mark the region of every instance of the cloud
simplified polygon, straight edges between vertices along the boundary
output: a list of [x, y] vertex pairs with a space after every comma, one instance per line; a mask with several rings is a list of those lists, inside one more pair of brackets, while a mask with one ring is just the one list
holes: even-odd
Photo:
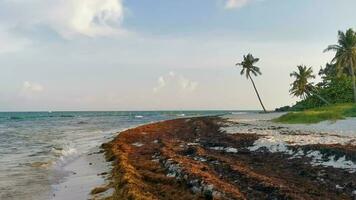
[[227, 9], [241, 8], [242, 7], [249, 3], [252, 0], [226, 0], [225, 7]]
[[56, 0], [57, 5], [50, 5], [49, 7], [48, 18], [41, 19], [43, 24], [44, 23], [48, 25], [65, 37], [70, 37], [77, 34], [93, 37], [98, 36], [108, 36], [121, 33], [120, 25], [124, 16], [124, 8], [121, 0]]
[[40, 85], [42, 84], [26, 81], [23, 84], [22, 91], [26, 93], [39, 93], [44, 91], [44, 86]]
[[185, 77], [181, 75], [177, 75], [176, 73], [171, 71], [167, 75], [161, 76], [157, 79], [157, 86], [153, 88], [153, 90], [155, 93], [159, 92], [163, 90], [167, 90], [175, 92], [177, 92], [177, 90], [181, 92], [191, 92], [195, 91], [198, 86], [198, 82], [190, 80]]
[[154, 87], [153, 91], [155, 92], [159, 92], [158, 91], [166, 86], [166, 82], [163, 76], [160, 76], [157, 81], [157, 84], [159, 84], [155, 87]]
[[194, 81], [189, 80], [182, 76], [179, 79], [179, 83], [182, 89], [185, 90], [192, 91], [196, 90], [196, 89], [198, 85], [198, 83]]
[[18, 28], [23, 29], [32, 29], [38, 26], [45, 26], [51, 28], [64, 38], [71, 38], [82, 35], [90, 37], [103, 36], [110, 36], [125, 33], [124, 29], [121, 26], [124, 16], [124, 8], [122, 0], [54, 0], [50, 1], [44, 0], [15, 0], [0, 2], [0, 7], [4, 8], [3, 18], [0, 22], [0, 26], [10, 29]]

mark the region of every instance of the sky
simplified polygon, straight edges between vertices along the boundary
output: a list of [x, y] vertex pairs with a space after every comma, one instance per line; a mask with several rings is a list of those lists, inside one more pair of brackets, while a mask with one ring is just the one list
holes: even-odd
[[239, 68], [234, 65], [241, 60], [243, 55], [250, 53], [261, 60], [256, 64], [264, 74], [254, 79], [266, 108], [272, 110], [278, 106], [291, 105], [297, 100], [289, 95], [290, 84], [293, 80], [288, 76], [300, 64], [312, 66], [316, 74], [320, 68], [330, 61], [333, 53], [322, 53], [326, 46], [337, 42], [337, 31], [356, 27], [355, 0], [163, 0], [0, 0], [0, 111], [125, 110], [210, 110], [218, 109], [247, 110], [261, 109], [250, 81], [239, 74]]

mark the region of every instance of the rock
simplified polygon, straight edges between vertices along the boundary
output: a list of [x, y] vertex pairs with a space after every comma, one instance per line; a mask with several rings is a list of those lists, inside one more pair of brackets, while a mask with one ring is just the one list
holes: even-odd
[[108, 172], [103, 172], [99, 174], [97, 175], [99, 176], [104, 176], [108, 174]]
[[102, 193], [108, 190], [110, 188], [107, 186], [101, 186], [94, 188], [91, 192], [92, 196], [93, 195], [97, 194]]
[[336, 189], [341, 190], [345, 187], [343, 187], [337, 184], [335, 187]]
[[228, 147], [226, 149], [225, 147], [225, 152], [230, 153], [237, 153], [238, 151], [236, 148]]
[[130, 144], [134, 146], [137, 147], [142, 147], [144, 144], [137, 142]]

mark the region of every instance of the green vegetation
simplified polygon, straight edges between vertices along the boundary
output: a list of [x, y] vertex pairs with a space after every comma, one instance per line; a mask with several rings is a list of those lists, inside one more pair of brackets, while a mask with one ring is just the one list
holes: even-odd
[[[323, 78], [322, 82], [316, 85], [317, 94], [325, 99], [332, 104], [348, 103], [352, 103], [353, 101], [352, 82], [351, 78], [343, 75], [339, 77], [329, 77]], [[291, 110], [294, 111], [298, 111], [325, 106], [326, 104], [322, 101], [317, 97], [317, 96], [313, 95], [296, 103]]]
[[245, 74], [247, 79], [250, 79], [253, 85], [254, 89], [256, 93], [260, 103], [265, 113], [267, 112], [263, 104], [260, 96], [253, 80], [251, 76], [251, 72], [254, 76], [262, 75], [261, 71], [260, 71], [259, 67], [253, 65], [259, 61], [259, 58], [254, 58], [251, 53], [246, 56], [244, 54], [243, 59], [244, 60], [240, 63], [238, 63], [235, 65], [242, 66], [242, 70], [241, 70], [240, 74], [243, 75]]
[[336, 68], [339, 73], [339, 74], [344, 72], [345, 70], [349, 70], [349, 74], [352, 78], [352, 82], [354, 95], [354, 101], [356, 104], [356, 80], [355, 76], [356, 60], [356, 32], [353, 31], [353, 29], [349, 29], [344, 33], [341, 31], [338, 32], [338, 44], [328, 46], [324, 51], [324, 52], [329, 51], [335, 51], [336, 53], [332, 61], [332, 63], [334, 63]]
[[310, 109], [302, 111], [294, 112], [290, 112], [276, 119], [274, 119], [274, 122], [284, 123], [291, 124], [305, 123], [306, 124], [316, 123], [327, 120], [332, 120], [332, 121], [336, 120], [343, 119], [346, 117], [356, 117], [356, 104], [348, 103], [350, 104], [339, 104]]
[[311, 67], [307, 68], [306, 66], [298, 66], [298, 71], [291, 73], [290, 76], [295, 78], [295, 80], [291, 85], [290, 94], [302, 98], [288, 111], [301, 111], [321, 107], [332, 104], [340, 104], [356, 102], [356, 82], [355, 78], [356, 66], [356, 32], [349, 28], [346, 32], [338, 31], [338, 40], [337, 44], [328, 46], [329, 47], [323, 51], [335, 51], [335, 55], [331, 62], [327, 64], [324, 68], [321, 68], [318, 75], [321, 77], [322, 81], [316, 84], [311, 82], [315, 77], [315, 76]]
[[[311, 74], [308, 74], [308, 78], [302, 82], [297, 86], [295, 82], [299, 79], [295, 76], [297, 80], [292, 84], [291, 94], [301, 97], [302, 101], [297, 102], [293, 107], [292, 110], [297, 111], [314, 108], [327, 105], [329, 101], [331, 104], [356, 102], [356, 82], [355, 78], [356, 64], [356, 34], [352, 29], [348, 29], [346, 32], [338, 31], [338, 44], [328, 46], [323, 52], [334, 51], [335, 55], [330, 64], [326, 64], [325, 68], [320, 68], [319, 75], [323, 78], [321, 82], [315, 85], [312, 83], [308, 83], [306, 80], [315, 78], [310, 67]], [[311, 89], [312, 93], [308, 93]], [[298, 66], [300, 72], [300, 66]]]
[[307, 68], [306, 66], [297, 66], [298, 70], [298, 72], [295, 71], [290, 74], [291, 77], [295, 77], [295, 81], [291, 84], [292, 88], [290, 90], [290, 94], [305, 99], [310, 96], [314, 95], [318, 98], [323, 102], [329, 105], [330, 103], [318, 94], [316, 89], [312, 82], [309, 82], [309, 79], [314, 79], [316, 75], [313, 75], [313, 71], [311, 67]]
[[[291, 85], [290, 94], [301, 98], [302, 100], [296, 103], [293, 107], [289, 108], [290, 113], [288, 113], [274, 120], [276, 122], [295, 124], [298, 123], [304, 123], [308, 124], [312, 123], [316, 123], [327, 120], [336, 120], [343, 119], [346, 117], [356, 117], [356, 89], [356, 32], [349, 28], [346, 32], [339, 31], [337, 44], [328, 46], [323, 52], [334, 51], [335, 55], [331, 62], [319, 71], [322, 81], [316, 84], [309, 81], [315, 78], [315, 76], [311, 67], [307, 68], [306, 66], [297, 66], [298, 70], [297, 72], [293, 72], [289, 75], [295, 78], [295, 80]], [[284, 107], [280, 110], [287, 109], [289, 107]]]

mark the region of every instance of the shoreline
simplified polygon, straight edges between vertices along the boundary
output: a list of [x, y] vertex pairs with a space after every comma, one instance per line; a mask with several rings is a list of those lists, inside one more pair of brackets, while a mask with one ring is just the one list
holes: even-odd
[[[110, 172], [112, 168], [112, 163], [105, 160], [105, 153], [101, 145], [111, 141], [121, 133], [127, 130], [142, 126], [146, 124], [155, 123], [155, 121], [151, 122], [145, 123], [135, 125], [112, 132], [109, 136], [105, 136], [103, 141], [92, 148], [85, 153], [82, 153], [62, 167], [59, 171], [60, 175], [58, 175], [57, 181], [51, 183], [48, 197], [52, 200], [61, 200], [63, 199], [67, 200], [90, 199], [103, 199], [113, 194], [113, 190], [108, 188], [108, 189], [99, 193], [94, 191], [97, 188], [106, 188], [110, 183]], [[165, 120], [160, 120], [159, 122]]]
[[[114, 191], [111, 199], [204, 199], [208, 198], [222, 199], [271, 198], [310, 199], [324, 197], [331, 199], [353, 199], [356, 195], [356, 176], [354, 172], [348, 172], [343, 169], [312, 164], [308, 156], [292, 157], [282, 152], [270, 152], [263, 148], [253, 151], [248, 149], [264, 136], [256, 134], [246, 133], [226, 134], [220, 129], [228, 124], [227, 119], [216, 117], [197, 117], [162, 121], [139, 126], [122, 132], [111, 141], [102, 145], [105, 150], [106, 161], [113, 162], [114, 166], [111, 172], [112, 183], [110, 188]], [[302, 149], [306, 151], [314, 149], [345, 156], [355, 161], [353, 156], [356, 151], [355, 146], [333, 145], [309, 145], [305, 146], [295, 146], [298, 151]]]
[[[90, 150], [91, 153], [81, 155], [68, 164], [61, 170], [69, 174], [63, 178], [57, 183], [51, 185], [52, 190], [50, 193], [50, 200], [60, 200], [64, 199], [67, 200], [88, 199], [93, 199], [97, 197], [97, 196], [91, 194], [92, 189], [95, 187], [102, 186], [108, 184], [108, 175], [111, 169], [111, 163], [106, 162], [103, 152], [104, 151], [97, 147]], [[112, 191], [108, 191], [108, 192], [101, 194], [100, 197], [110, 196]]]
[[141, 123], [123, 128], [121, 130], [113, 132], [105, 137], [104, 141], [100, 142], [85, 153], [79, 154], [58, 169], [53, 169], [50, 176], [54, 177], [49, 186], [49, 190], [43, 199], [59, 200], [64, 199], [68, 200], [85, 199], [103, 199], [113, 193], [113, 189], [106, 187], [111, 184], [109, 173], [112, 167], [112, 163], [105, 160], [104, 150], [102, 149], [102, 145], [112, 140], [122, 132], [142, 126], [148, 125], [149, 124], [163, 122], [170, 119], [163, 119], [161, 120], [154, 120]]

